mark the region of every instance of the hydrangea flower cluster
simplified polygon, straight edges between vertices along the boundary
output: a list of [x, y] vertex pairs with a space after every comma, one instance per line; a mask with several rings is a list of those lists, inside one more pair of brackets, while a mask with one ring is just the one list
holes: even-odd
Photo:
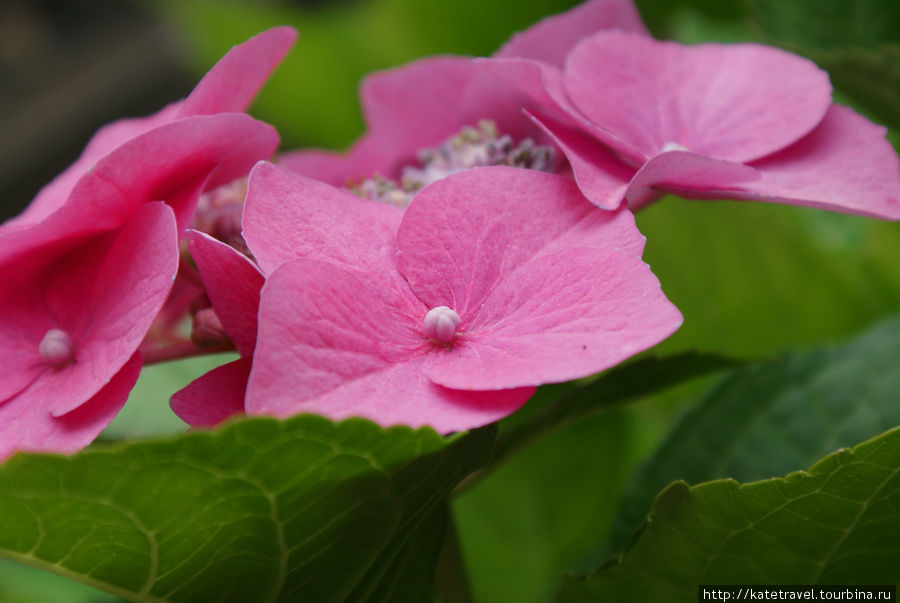
[[212, 426], [235, 414], [362, 416], [383, 424], [429, 425], [446, 434], [494, 422], [521, 407], [539, 385], [591, 376], [659, 343], [677, 329], [683, 319], [641, 257], [644, 241], [631, 214], [667, 192], [695, 199], [724, 198], [789, 203], [889, 219], [900, 219], [900, 164], [881, 127], [831, 100], [829, 77], [811, 62], [781, 50], [753, 44], [688, 46], [651, 39], [630, 0], [592, 0], [516, 35], [490, 58], [434, 57], [366, 77], [360, 89], [367, 130], [346, 154], [308, 149], [274, 155], [279, 140], [275, 129], [242, 113], [297, 36], [291, 28], [272, 29], [232, 49], [184, 99], [147, 118], [118, 121], [98, 131], [76, 163], [43, 189], [24, 213], [0, 226], [0, 369], [0, 459], [18, 450], [75, 451], [92, 441], [124, 404], [143, 364], [231, 348], [241, 355], [174, 394], [171, 407], [191, 426]]

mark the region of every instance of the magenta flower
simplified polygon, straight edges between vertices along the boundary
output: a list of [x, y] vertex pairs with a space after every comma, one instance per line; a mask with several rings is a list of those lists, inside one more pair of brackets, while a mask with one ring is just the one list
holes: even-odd
[[171, 407], [180, 418], [192, 426], [214, 426], [232, 415], [244, 412], [245, 391], [256, 344], [257, 320], [261, 289], [266, 279], [256, 265], [232, 247], [205, 234], [194, 231], [189, 234], [190, 253], [199, 271], [207, 294], [224, 331], [233, 343], [241, 358], [212, 370], [173, 395], [171, 399]]
[[615, 209], [625, 199], [633, 210], [640, 208], [667, 191], [689, 198], [724, 198], [771, 201], [893, 219], [900, 217], [900, 162], [885, 137], [885, 130], [847, 108], [832, 104], [829, 77], [810, 61], [777, 49], [754, 44], [685, 46], [622, 32], [601, 32], [585, 38], [570, 51], [562, 68], [536, 60], [496, 59], [481, 61], [483, 66], [531, 97], [538, 106], [533, 118], [556, 140], [569, 160], [582, 191], [598, 206]]
[[[360, 85], [360, 98], [367, 131], [346, 154], [314, 150], [299, 151], [282, 155], [278, 161], [281, 165], [336, 186], [363, 181], [375, 175], [404, 187], [403, 179], [412, 192], [435, 179], [461, 169], [478, 165], [504, 164], [553, 171], [553, 162], [531, 157], [534, 143], [550, 143], [549, 138], [522, 113], [522, 107], [529, 105], [529, 96], [518, 92], [482, 70], [468, 57], [440, 56], [422, 59], [401, 67], [369, 75]], [[646, 31], [636, 10], [630, 0], [591, 0], [565, 13], [547, 18], [515, 36], [496, 52], [495, 57], [533, 59], [560, 66], [570, 47], [585, 35], [604, 29], [618, 29], [641, 33]], [[434, 161], [434, 148], [469, 129], [479, 130], [479, 123], [491, 123], [491, 132], [459, 152], [454, 150], [448, 161]], [[504, 148], [503, 152], [493, 153], [484, 147]], [[418, 168], [431, 168], [425, 175]]]
[[[301, 412], [319, 413], [334, 419], [360, 415], [384, 424], [430, 425], [444, 433], [493, 422], [517, 409], [541, 383], [571, 380], [608, 368], [664, 339], [681, 324], [681, 315], [662, 293], [657, 280], [640, 258], [644, 242], [629, 211], [599, 212], [584, 200], [573, 182], [558, 176], [502, 167], [477, 168], [450, 176], [423, 189], [405, 211], [369, 201], [264, 162], [251, 173], [245, 213], [245, 239], [268, 277], [261, 293], [257, 337], [245, 402], [246, 413], [286, 416]], [[205, 404], [199, 388], [181, 402]], [[210, 381], [206, 405], [218, 389]]]
[[179, 264], [178, 231], [188, 223], [200, 193], [247, 174], [254, 162], [272, 155], [279, 141], [274, 129], [241, 113], [264, 80], [292, 43], [296, 33], [287, 27], [264, 33], [233, 49], [214, 67], [187, 98], [148, 118], [120, 121], [99, 130], [77, 162], [44, 188], [22, 215], [0, 226], [0, 279], [5, 284], [0, 295], [0, 366], [5, 376], [0, 387], [0, 460], [16, 450], [74, 451], [90, 442], [121, 408], [141, 367], [140, 345], [169, 294]]

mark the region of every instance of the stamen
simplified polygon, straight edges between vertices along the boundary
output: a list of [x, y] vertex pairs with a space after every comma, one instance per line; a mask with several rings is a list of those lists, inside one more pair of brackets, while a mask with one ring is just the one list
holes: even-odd
[[402, 168], [399, 183], [379, 175], [348, 185], [349, 190], [361, 197], [405, 207], [420, 189], [431, 183], [452, 174], [472, 167], [502, 165], [551, 172], [555, 170], [555, 157], [553, 147], [536, 145], [533, 140], [527, 138], [516, 144], [509, 135], [500, 136], [495, 123], [489, 120], [480, 120], [477, 128], [468, 126], [436, 148], [423, 149], [417, 155], [422, 166], [407, 165]]
[[48, 330], [40, 342], [38, 351], [41, 358], [49, 364], [56, 366], [60, 366], [74, 360], [74, 347], [70, 337], [64, 330], [53, 328]]
[[426, 337], [436, 340], [442, 343], [447, 343], [451, 341], [456, 334], [456, 330], [461, 320], [457, 312], [446, 306], [439, 306], [429, 310], [424, 319], [424, 330]]

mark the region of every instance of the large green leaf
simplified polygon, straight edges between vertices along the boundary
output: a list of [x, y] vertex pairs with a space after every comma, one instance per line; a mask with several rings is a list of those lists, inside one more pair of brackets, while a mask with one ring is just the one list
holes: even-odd
[[675, 482], [656, 498], [646, 527], [629, 550], [613, 564], [584, 579], [564, 577], [557, 601], [696, 602], [698, 584], [894, 584], [900, 577], [900, 427], [851, 450], [845, 449], [826, 457], [808, 471], [743, 485], [733, 480], [719, 480], [690, 487], [683, 482]]
[[[463, 549], [477, 601], [484, 602], [511, 600], [523, 603], [545, 600], [555, 586], [560, 571], [592, 556], [597, 543], [605, 538], [620, 495], [637, 460], [651, 449], [663, 427], [643, 424], [649, 419], [622, 406], [610, 411], [609, 407], [736, 365], [737, 361], [716, 355], [683, 353], [661, 358], [647, 356], [611, 370], [591, 382], [550, 385], [539, 388], [539, 392], [522, 410], [501, 422], [501, 436], [490, 465], [481, 470], [489, 475], [473, 487], [454, 503]], [[597, 506], [595, 495], [602, 492], [604, 504]]]
[[609, 370], [594, 380], [579, 385], [573, 382], [543, 386], [524, 408], [501, 423], [503, 431], [492, 459], [492, 465], [500, 462], [543, 435], [596, 413], [611, 405], [629, 402], [703, 376], [740, 365], [742, 361], [718, 355], [693, 352], [684, 352], [661, 357], [648, 355]]
[[613, 550], [621, 550], [645, 515], [655, 494], [665, 485], [675, 480], [697, 483], [727, 477], [743, 481], [757, 480], [802, 469], [833, 450], [865, 440], [900, 424], [900, 406], [897, 393], [900, 389], [900, 319], [894, 319], [845, 344], [786, 355], [776, 360], [736, 370], [721, 382], [694, 408], [684, 416], [646, 466], [640, 471], [625, 497], [614, 529]]
[[487, 459], [495, 432], [488, 427], [447, 441], [430, 429], [384, 428], [358, 418], [336, 424], [317, 416], [301, 416], [285, 421], [263, 418], [239, 420], [215, 431], [199, 431], [171, 439], [97, 448], [70, 457], [26, 454], [13, 457], [0, 470], [0, 556], [50, 570], [136, 601], [259, 601], [416, 600], [432, 588], [433, 576], [419, 571], [397, 584], [392, 573], [413, 562], [411, 550], [434, 563], [444, 523], [440, 513], [449, 490]]

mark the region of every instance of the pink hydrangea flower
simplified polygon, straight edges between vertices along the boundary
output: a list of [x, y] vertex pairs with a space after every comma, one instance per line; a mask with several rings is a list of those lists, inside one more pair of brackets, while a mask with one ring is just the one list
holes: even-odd
[[686, 46], [623, 32], [598, 32], [580, 41], [567, 55], [564, 67], [536, 60], [499, 58], [481, 61], [483, 66], [532, 98], [534, 118], [556, 140], [571, 164], [580, 188], [598, 206], [615, 209], [624, 200], [636, 210], [668, 191], [689, 198], [726, 198], [796, 204], [883, 218], [900, 219], [900, 161], [885, 137], [885, 130], [847, 108], [832, 103], [829, 77], [808, 60], [777, 49], [754, 44]]
[[0, 460], [16, 450], [74, 451], [89, 443], [120, 409], [140, 371], [141, 358], [137, 350], [169, 294], [179, 264], [178, 231], [186, 225], [201, 192], [246, 174], [257, 160], [271, 156], [279, 141], [273, 128], [242, 113], [272, 69], [288, 49], [297, 35], [288, 27], [266, 32], [233, 49], [209, 72], [186, 100], [170, 105], [152, 117], [118, 121], [98, 131], [77, 162], [44, 188], [22, 215], [0, 226], [0, 281], [0, 367], [5, 376], [0, 385]]
[[[488, 119], [497, 132], [490, 144], [512, 143], [512, 151], [529, 151], [531, 145], [519, 146], [526, 139], [549, 143], [549, 138], [522, 113], [521, 108], [529, 104], [529, 96], [518, 92], [480, 69], [469, 57], [439, 56], [422, 59], [401, 67], [368, 75], [360, 85], [360, 99], [367, 130], [346, 154], [315, 150], [298, 151], [280, 156], [279, 164], [338, 187], [376, 176], [400, 183], [406, 166], [417, 167], [423, 163], [420, 153], [441, 145], [466, 128], [475, 128]], [[534, 59], [560, 66], [570, 47], [581, 38], [598, 30], [613, 29], [642, 33], [647, 32], [631, 0], [591, 0], [567, 12], [547, 18], [511, 38], [494, 56]], [[463, 157], [457, 166], [439, 168], [446, 174], [461, 168], [495, 163], [518, 164], [518, 158], [508, 153], [492, 162], [478, 157]]]
[[[664, 339], [680, 326], [681, 314], [662, 294], [657, 280], [640, 258], [644, 242], [629, 211], [599, 212], [586, 202], [572, 181], [558, 176], [500, 166], [470, 169], [424, 187], [405, 211], [364, 199], [274, 165], [261, 162], [251, 174], [244, 219], [245, 238], [267, 279], [260, 295], [258, 327], [244, 405], [247, 413], [285, 416], [307, 411], [338, 419], [360, 415], [384, 424], [430, 425], [443, 433], [467, 429], [497, 420], [517, 409], [541, 383], [571, 380], [608, 368]], [[176, 402], [182, 416], [215, 417], [216, 394], [225, 382], [239, 382], [247, 365], [243, 363], [192, 385], [193, 391]], [[200, 255], [211, 256], [207, 239]], [[232, 302], [253, 296], [232, 295]]]

